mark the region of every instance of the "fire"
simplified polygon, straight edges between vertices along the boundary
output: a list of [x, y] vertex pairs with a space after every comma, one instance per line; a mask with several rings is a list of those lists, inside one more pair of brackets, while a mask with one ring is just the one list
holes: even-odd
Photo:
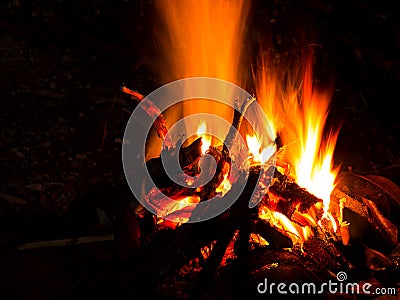
[[338, 170], [333, 168], [333, 155], [338, 133], [330, 133], [328, 137], [324, 140], [324, 128], [329, 108], [330, 98], [328, 94], [318, 91], [313, 88], [311, 67], [311, 63], [308, 63], [304, 76], [303, 83], [302, 104], [292, 97], [290, 105], [294, 110], [292, 117], [299, 122], [291, 127], [292, 132], [283, 132], [282, 136], [293, 138], [295, 136], [295, 142], [288, 146], [286, 156], [290, 164], [293, 168], [293, 176], [298, 184], [305, 188], [316, 196], [323, 200], [324, 216], [327, 216], [330, 202], [330, 195], [335, 185], [335, 180]]
[[297, 245], [301, 246], [307, 239], [313, 235], [313, 232], [311, 226], [302, 226], [298, 224], [293, 222], [287, 217], [283, 214], [279, 212], [270, 210], [268, 207], [263, 207], [260, 209], [259, 216], [260, 218], [269, 221], [270, 225], [278, 228], [292, 240], [293, 245]]
[[196, 204], [200, 202], [200, 197], [196, 195], [190, 196], [180, 196], [175, 199], [171, 199], [167, 197], [157, 189], [153, 188], [147, 196], [148, 197], [147, 201], [155, 210], [158, 216], [169, 217], [169, 221], [167, 221], [161, 217], [159, 218], [158, 223], [162, 223], [163, 226], [171, 227], [175, 227], [180, 224], [188, 221], [190, 217], [192, 211], [195, 207], [195, 203]]
[[230, 167], [229, 163], [225, 163], [223, 166], [222, 175], [223, 173], [223, 179], [219, 186], [216, 188], [216, 192], [219, 193], [221, 193], [221, 196], [223, 196], [230, 190], [232, 186], [232, 182], [230, 176]]
[[212, 142], [212, 137], [206, 134], [206, 130], [207, 126], [205, 121], [202, 121], [199, 126], [197, 132], [197, 136], [202, 138], [202, 144], [201, 149], [203, 156], [210, 147]]
[[[161, 76], [164, 82], [193, 77], [212, 77], [228, 81], [238, 85], [243, 81], [242, 60], [242, 52], [247, 18], [250, 10], [250, 0], [155, 0], [155, 5], [158, 23], [154, 27], [154, 42], [159, 52], [160, 60], [156, 66], [157, 74]], [[199, 113], [206, 113], [220, 116], [226, 120], [231, 122], [234, 110], [222, 103], [208, 99], [188, 99], [175, 107], [165, 111], [165, 117], [171, 125], [183, 117]], [[214, 130], [219, 137], [227, 134], [215, 124], [209, 123], [207, 127]]]
[[229, 177], [227, 173], [225, 173], [223, 177], [223, 180], [221, 184], [216, 188], [216, 192], [219, 193], [221, 193], [221, 196], [223, 196], [231, 189], [232, 185], [231, 180], [230, 182]]
[[158, 70], [166, 81], [198, 76], [215, 77], [239, 84], [239, 71], [242, 45], [247, 16], [250, 8], [249, 1], [243, 0], [228, 1], [224, 0], [156, 0], [155, 5], [160, 21], [155, 30], [155, 41], [161, 52], [162, 62], [162, 67]]
[[[325, 135], [325, 126], [330, 104], [330, 92], [318, 90], [313, 82], [312, 72], [313, 62], [310, 58], [296, 70], [292, 68], [285, 71], [276, 67], [268, 65], [267, 58], [263, 57], [261, 63], [261, 71], [256, 76], [257, 98], [265, 111], [270, 116], [271, 126], [279, 136], [284, 146], [277, 158], [291, 169], [285, 170], [296, 183], [317, 197], [323, 200], [323, 218], [329, 220], [334, 231], [338, 228], [336, 222], [329, 212], [330, 195], [335, 186], [335, 179], [339, 169], [333, 167], [333, 155], [338, 134], [338, 130]], [[289, 231], [305, 238], [296, 228], [292, 228], [286, 224], [288, 219], [279, 224], [286, 227]], [[279, 215], [280, 220], [285, 219]], [[277, 215], [273, 215], [274, 220]]]
[[[278, 154], [277, 159], [281, 166], [291, 166], [284, 172], [299, 185], [323, 201], [323, 218], [329, 221], [336, 232], [336, 220], [329, 214], [330, 195], [335, 186], [335, 179], [339, 169], [333, 167], [333, 155], [338, 134], [337, 130], [326, 135], [325, 128], [330, 102], [330, 93], [317, 88], [313, 80], [313, 62], [310, 58], [296, 68], [269, 64], [265, 55], [260, 62], [261, 71], [255, 73], [256, 97], [268, 117], [267, 124], [273, 131], [274, 139], [279, 137], [284, 146]], [[156, 48], [160, 50], [161, 63], [157, 67], [157, 73], [167, 82], [174, 80], [198, 76], [220, 78], [239, 85], [244, 81], [240, 74], [246, 74], [241, 69], [241, 54], [247, 18], [251, 1], [238, 0], [233, 3], [227, 0], [156, 0], [155, 4], [159, 22], [156, 27], [154, 41]], [[300, 244], [310, 237], [315, 226], [322, 226], [315, 214], [296, 215], [308, 225], [301, 225], [280, 213], [265, 207], [260, 210], [259, 215], [290, 235], [294, 244]], [[201, 113], [216, 114], [231, 122], [234, 112], [221, 103], [207, 99], [190, 99], [164, 113], [170, 124], [185, 116]], [[263, 146], [261, 138], [247, 133], [246, 139], [253, 164], [265, 164], [275, 152], [275, 146]], [[198, 125], [197, 136], [202, 138], [202, 155], [216, 142], [205, 133], [216, 124], [202, 122]], [[232, 186], [227, 170], [223, 175], [223, 179], [216, 191], [224, 195]], [[180, 205], [186, 205], [184, 200], [173, 206]]]
[[[202, 121], [198, 127], [196, 134], [197, 136], [202, 138], [202, 144], [201, 149], [202, 155], [206, 154], [212, 144], [212, 138], [210, 135], [206, 134], [206, 131], [207, 125], [205, 121]], [[232, 185], [231, 181], [229, 177], [229, 172], [230, 166], [229, 164], [225, 164], [223, 168], [223, 179], [220, 185], [215, 189], [216, 193], [221, 193], [221, 196], [223, 196], [231, 189]]]
[[258, 139], [256, 135], [252, 135], [246, 134], [246, 140], [248, 148], [254, 162], [264, 164], [274, 155], [275, 151], [275, 145], [270, 145], [266, 147], [261, 151], [261, 144]]
[[[328, 211], [330, 202], [330, 195], [335, 186], [335, 179], [339, 169], [333, 169], [333, 155], [338, 133], [330, 133], [328, 137], [324, 139], [324, 129], [329, 108], [330, 99], [329, 94], [314, 89], [312, 79], [311, 62], [308, 62], [303, 79], [302, 94], [289, 97], [289, 101], [292, 123], [288, 130], [282, 130], [282, 141], [286, 140], [287, 148], [284, 155], [292, 167], [292, 175], [295, 179], [297, 183], [319, 198], [323, 200], [324, 217], [331, 219], [328, 215]], [[301, 98], [301, 103], [296, 99], [299, 95]]]

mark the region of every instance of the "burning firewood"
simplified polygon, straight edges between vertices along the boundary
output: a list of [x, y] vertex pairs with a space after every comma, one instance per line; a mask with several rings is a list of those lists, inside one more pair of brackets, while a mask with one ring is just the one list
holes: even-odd
[[[322, 200], [318, 198], [300, 186], [287, 176], [282, 174], [277, 170], [275, 170], [274, 180], [268, 190], [267, 196], [269, 195], [268, 205], [275, 210], [281, 212], [289, 218], [291, 218], [296, 209], [297, 210], [302, 213], [308, 212], [309, 208], [318, 203], [322, 202]], [[270, 199], [273, 197], [275, 199]]]
[[[176, 147], [164, 150], [167, 156], [172, 157], [170, 158], [179, 156], [179, 162], [183, 170], [187, 171], [188, 175], [193, 176], [197, 175], [199, 171], [197, 166], [198, 160], [201, 155], [201, 138], [199, 138], [189, 145], [190, 146], [180, 148]], [[159, 188], [175, 187], [178, 185], [173, 182], [166, 172], [164, 168], [163, 163], [161, 157], [157, 157], [149, 159], [146, 163], [146, 166], [149, 173], [155, 184]], [[146, 188], [146, 192], [148, 192], [149, 188]]]
[[[224, 217], [224, 223], [222, 223], [223, 229], [222, 234], [217, 241], [203, 269], [203, 276], [208, 277], [218, 266], [222, 260], [229, 243], [232, 239], [236, 230], [239, 230], [239, 237], [236, 243], [237, 247], [236, 249], [238, 257], [243, 258], [246, 254], [249, 248], [249, 239], [251, 232], [252, 216], [250, 209], [248, 208], [248, 204], [258, 180], [260, 173], [260, 167], [251, 167], [244, 189], [238, 200], [232, 205]], [[245, 180], [246, 175], [242, 174], [238, 181]], [[192, 213], [195, 215], [199, 213], [195, 211]], [[228, 198], [231, 191], [226, 194]]]
[[[246, 260], [250, 248], [249, 237], [254, 234], [262, 238], [270, 249], [290, 248], [312, 264], [321, 266], [333, 273], [338, 270], [348, 270], [354, 267], [344, 254], [349, 250], [361, 245], [352, 240], [351, 224], [344, 216], [345, 209], [349, 210], [381, 227], [383, 238], [389, 240], [393, 244], [397, 242], [397, 228], [379, 213], [379, 208], [370, 203], [356, 199], [337, 188], [332, 191], [330, 212], [336, 216], [336, 221], [333, 216], [331, 227], [319, 224], [323, 218], [322, 206], [324, 201], [305, 188], [301, 187], [294, 179], [276, 169], [266, 177], [260, 176], [265, 167], [261, 164], [251, 165], [249, 173], [239, 173], [234, 182], [227, 180], [230, 174], [232, 161], [229, 151], [235, 140], [246, 110], [255, 99], [250, 97], [239, 108], [237, 102], [231, 127], [221, 147], [210, 146], [207, 153], [215, 159], [216, 169], [212, 179], [200, 188], [183, 187], [173, 182], [164, 169], [161, 157], [152, 158], [145, 163], [156, 186], [173, 201], [181, 199], [204, 202], [219, 195], [221, 203], [235, 190], [237, 184], [246, 182], [239, 198], [227, 211], [216, 217], [200, 223], [181, 223], [175, 227], [173, 247], [176, 253], [171, 260], [168, 268], [179, 273], [188, 274], [187, 263], [195, 260], [193, 271], [200, 272], [200, 278], [205, 279], [212, 275], [222, 264], [227, 262], [227, 251], [241, 267], [244, 274], [249, 274], [242, 263]], [[208, 172], [206, 165], [199, 166], [199, 160], [204, 153], [202, 149], [202, 138], [200, 137], [188, 146], [174, 145], [162, 150], [169, 157], [176, 157], [185, 174], [196, 177], [202, 170]], [[263, 200], [260, 204], [271, 211], [273, 217], [282, 216], [281, 222], [291, 222], [295, 229], [293, 232], [275, 220], [260, 219], [257, 210], [251, 210], [248, 206], [258, 185], [262, 185]], [[185, 217], [189, 221], [201, 220], [208, 210], [213, 210], [218, 203], [210, 201], [207, 205], [188, 209], [180, 206], [170, 212], [169, 216]], [[372, 268], [378, 268], [371, 262], [376, 257], [370, 253], [381, 253], [364, 245], [359, 247], [368, 260], [366, 264]], [[165, 119], [155, 121], [160, 138], [164, 139]], [[146, 189], [148, 200], [157, 206], [158, 195], [154, 195], [151, 190]], [[218, 189], [226, 179], [232, 186], [225, 195]], [[127, 92], [136, 98], [141, 98], [134, 93]], [[148, 107], [150, 116], [153, 109]], [[333, 229], [333, 225], [337, 225], [339, 229]], [[205, 248], [208, 255], [204, 255]], [[381, 257], [387, 257], [382, 253]]]
[[[248, 206], [259, 178], [261, 170], [261, 166], [252, 166], [248, 175], [243, 171], [226, 195], [221, 195], [220, 203], [224, 203], [224, 197], [228, 197], [236, 189], [236, 183], [245, 183], [245, 187], [238, 200], [224, 213], [214, 218], [198, 223], [183, 224], [176, 228], [178, 238], [176, 247], [191, 257], [196, 256], [200, 257], [199, 249], [214, 241], [211, 253], [203, 267], [204, 275], [214, 271], [221, 262], [227, 248], [235, 233], [239, 230], [238, 238], [235, 243], [238, 257], [244, 257], [249, 249], [249, 239], [252, 232], [258, 234], [265, 239], [271, 240], [271, 245], [275, 247], [290, 247], [292, 241], [268, 224], [262, 226], [265, 222], [257, 219], [257, 210], [251, 211]], [[215, 173], [212, 179], [199, 190], [191, 191], [199, 196], [201, 201], [205, 201], [219, 194], [218, 188], [229, 175], [231, 164], [229, 149], [232, 145], [242, 122], [243, 116], [246, 110], [255, 99], [250, 97], [240, 107], [236, 104], [232, 126], [225, 139], [222, 148], [210, 147], [208, 152], [216, 161], [217, 165]], [[198, 159], [201, 155], [198, 140], [181, 151], [180, 161], [184, 168], [190, 165], [196, 176]], [[171, 183], [167, 180], [163, 180], [159, 174], [163, 174], [160, 157], [147, 162], [151, 173], [155, 174], [161, 182], [162, 190], [170, 189]], [[212, 209], [211, 205], [219, 205], [214, 203], [204, 207], [196, 207], [191, 214], [191, 221], [202, 217], [206, 210]], [[191, 236], [196, 236], [197, 241], [186, 242]], [[180, 258], [175, 261], [179, 266]], [[176, 195], [176, 191], [170, 193]]]
[[[229, 149], [230, 149], [235, 139], [240, 127], [245, 113], [247, 109], [255, 100], [255, 98], [247, 98], [239, 108], [238, 103], [239, 102], [235, 102], [235, 108], [231, 127], [223, 143], [222, 157], [219, 161], [221, 165], [219, 165], [221, 169], [217, 169], [217, 172], [221, 173], [225, 163], [227, 163], [230, 165]], [[213, 185], [215, 185], [215, 189], [219, 185], [217, 180], [217, 182], [213, 182]], [[220, 174], [216, 176], [220, 177]]]
[[[240, 127], [245, 113], [247, 109], [255, 100], [255, 98], [247, 98], [239, 108], [238, 103], [239, 102], [235, 102], [235, 109], [231, 127], [223, 143], [222, 147], [222, 151], [220, 151], [216, 148], [211, 147], [210, 152], [217, 161], [217, 165], [215, 173], [213, 177], [202, 189], [200, 195], [200, 201], [205, 201], [212, 198], [218, 194], [218, 187], [220, 186], [224, 179], [229, 177], [231, 165], [231, 159], [229, 155], [229, 151], [236, 137], [238, 131]], [[203, 213], [195, 209], [192, 215], [192, 221], [200, 217]], [[211, 209], [208, 206], [205, 210]], [[250, 197], [248, 200], [250, 201]]]

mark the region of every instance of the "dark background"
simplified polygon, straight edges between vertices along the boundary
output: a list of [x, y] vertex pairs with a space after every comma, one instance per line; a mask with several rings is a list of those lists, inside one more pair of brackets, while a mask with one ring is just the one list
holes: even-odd
[[[121, 160], [121, 146], [124, 129], [135, 103], [119, 90], [124, 85], [145, 94], [162, 85], [152, 62], [157, 55], [157, 48], [151, 34], [153, 1], [126, 1], [8, 0], [0, 3], [0, 179], [0, 284], [3, 291], [15, 299], [21, 296], [35, 298], [77, 298], [107, 291], [111, 295], [140, 293], [139, 283], [135, 288], [124, 286], [126, 278], [108, 265], [113, 255], [112, 246], [54, 252], [46, 253], [19, 252], [15, 249], [23, 243], [84, 235], [113, 233], [115, 226], [115, 218], [121, 205], [132, 200], [123, 175]], [[400, 124], [397, 105], [400, 94], [400, 22], [398, 1], [260, 1], [254, 2], [247, 28], [246, 45], [249, 63], [253, 62], [258, 43], [264, 42], [272, 48], [277, 57], [294, 55], [311, 43], [317, 44], [324, 60], [324, 73], [334, 78], [335, 91], [332, 101], [331, 122], [342, 124], [334, 160], [345, 169], [350, 167], [364, 174], [381, 174], [400, 184]], [[110, 274], [122, 276], [109, 278]]]

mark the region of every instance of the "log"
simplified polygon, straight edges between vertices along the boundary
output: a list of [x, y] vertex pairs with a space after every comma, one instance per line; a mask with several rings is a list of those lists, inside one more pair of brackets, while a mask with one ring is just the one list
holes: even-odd
[[398, 236], [398, 230], [394, 224], [392, 223], [381, 214], [376, 205], [373, 201], [370, 200], [363, 197], [362, 198], [362, 199], [365, 204], [368, 208], [371, 216], [370, 221], [373, 225], [382, 235], [388, 242], [395, 246], [399, 243]]
[[365, 243], [374, 248], [377, 247], [382, 251], [388, 251], [398, 244], [398, 223], [396, 223], [396, 218], [398, 210], [397, 204], [383, 188], [376, 185], [366, 179], [368, 175], [362, 176], [355, 173], [351, 172], [342, 172], [339, 177], [340, 186], [335, 187], [331, 194], [331, 211], [333, 214], [341, 199], [345, 199], [344, 206], [347, 210], [345, 220], [350, 222], [349, 228], [351, 236], [350, 243], [357, 241]]
[[[313, 265], [321, 270], [327, 270], [335, 274], [336, 274], [338, 270], [349, 270], [353, 268], [353, 264], [349, 261], [346, 258], [344, 250], [349, 249], [349, 247], [345, 248], [341, 243], [337, 243], [333, 241], [327, 239], [323, 236], [319, 236], [317, 235], [304, 243], [302, 251], [298, 254], [304, 259], [310, 261]], [[363, 250], [361, 247], [360, 251], [363, 252]]]
[[[187, 175], [194, 176], [199, 172], [197, 165], [198, 160], [201, 155], [201, 138], [198, 138], [191, 144], [186, 147], [182, 147], [179, 152], [179, 147], [168, 149], [163, 150], [168, 154], [165, 154], [171, 157], [179, 155], [179, 160], [181, 167], [183, 170], [191, 172], [191, 173]], [[146, 163], [146, 167], [154, 183], [159, 189], [174, 188], [178, 188], [177, 184], [173, 182], [165, 170], [160, 155], [160, 157], [153, 158], [149, 159]], [[146, 195], [153, 186], [147, 182], [146, 191]]]
[[[217, 167], [215, 173], [213, 177], [202, 189], [200, 196], [200, 201], [205, 201], [212, 198], [217, 195], [216, 188], [221, 184], [224, 179], [224, 174], [229, 175], [231, 163], [231, 159], [229, 155], [229, 151], [239, 131], [245, 113], [249, 106], [255, 101], [255, 97], [250, 97], [245, 100], [239, 108], [238, 102], [235, 102], [235, 107], [234, 114], [231, 127], [224, 140], [222, 153], [219, 153], [218, 149], [211, 147], [209, 152], [217, 159]], [[226, 168], [229, 168], [229, 171], [227, 172]]]
[[300, 186], [287, 176], [280, 173], [279, 171], [275, 170], [274, 179], [272, 185], [268, 188], [269, 193], [273, 195], [275, 199], [269, 199], [268, 204], [271, 208], [284, 214], [290, 219], [292, 215], [297, 208], [302, 213], [307, 212], [310, 207], [317, 203], [322, 202], [322, 200], [318, 198]]
[[[252, 212], [249, 208], [248, 205], [256, 185], [257, 184], [261, 169], [259, 166], [249, 168], [251, 169], [243, 191], [237, 200], [229, 209], [227, 213], [227, 217], [223, 224], [224, 228], [222, 233], [219, 237], [202, 271], [200, 278], [203, 279], [207, 278], [215, 271], [222, 260], [229, 244], [233, 237], [236, 230], [239, 230], [239, 237], [236, 241], [236, 248], [238, 259], [243, 260], [247, 256], [249, 248], [249, 241], [251, 230], [251, 220]], [[245, 178], [245, 173], [241, 175]], [[224, 201], [223, 196], [220, 201]], [[226, 195], [229, 196], [229, 191]]]
[[235, 139], [240, 127], [243, 120], [244, 115], [248, 108], [252, 103], [256, 101], [257, 100], [253, 97], [249, 97], [251, 98], [247, 98], [242, 104], [240, 108], [238, 105], [238, 102], [235, 102], [235, 107], [234, 114], [232, 122], [232, 126], [229, 131], [224, 141], [224, 151], [227, 151], [227, 149], [231, 148], [232, 145]]
[[258, 234], [265, 239], [268, 243], [270, 248], [277, 249], [286, 248], [290, 248], [294, 245], [293, 244], [290, 238], [280, 232], [274, 227], [270, 225], [267, 221], [260, 219], [256, 219], [258, 220], [253, 221], [252, 229], [252, 233]]
[[366, 205], [340, 190], [339, 188], [335, 187], [331, 194], [331, 201], [333, 201], [338, 204], [340, 201], [340, 199], [346, 199], [346, 201], [344, 201], [344, 207], [363, 217], [368, 218], [369, 216], [368, 210], [366, 206]]
[[11, 204], [16, 205], [25, 205], [26, 203], [26, 201], [20, 198], [8, 195], [4, 193], [0, 193], [0, 198]]
[[[158, 137], [163, 140], [164, 149], [168, 149], [173, 147], [170, 140], [166, 138], [168, 130], [166, 126], [166, 122], [164, 117], [160, 110], [154, 103], [148, 101], [144, 103], [143, 108], [149, 116], [157, 118], [154, 122]], [[139, 102], [141, 102], [145, 97], [139, 93], [130, 89], [125, 86], [124, 85], [121, 89], [122, 92], [131, 96], [131, 98]]]
[[21, 251], [25, 250], [29, 250], [43, 248], [64, 247], [69, 246], [86, 244], [90, 243], [107, 242], [114, 240], [114, 234], [105, 234], [107, 235], [91, 236], [87, 236], [72, 238], [61, 239], [55, 240], [42, 241], [26, 243], [18, 246], [17, 250]]

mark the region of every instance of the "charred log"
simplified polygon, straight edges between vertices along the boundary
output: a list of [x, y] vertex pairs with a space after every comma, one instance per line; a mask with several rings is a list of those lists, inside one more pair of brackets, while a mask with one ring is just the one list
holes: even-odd
[[344, 203], [344, 207], [363, 217], [368, 217], [368, 210], [364, 203], [363, 202], [356, 199], [345, 193], [338, 188], [334, 188], [334, 189], [331, 194], [331, 200], [338, 204], [340, 201], [340, 199], [346, 199]]
[[195, 169], [197, 170], [193, 171], [193, 175], [197, 174], [199, 170], [198, 170], [194, 167], [193, 166], [197, 163], [199, 158], [202, 154], [202, 149], [201, 151], [202, 143], [202, 137], [198, 138], [188, 146], [186, 147], [182, 147], [180, 151], [179, 152], [179, 160], [180, 164], [184, 170], [189, 170], [190, 167], [192, 167], [191, 170]]
[[241, 106], [242, 107], [239, 107], [237, 102], [234, 103], [235, 107], [234, 114], [232, 122], [232, 126], [229, 131], [224, 141], [224, 150], [226, 151], [231, 148], [232, 145], [236, 137], [238, 131], [240, 127], [243, 120], [244, 115], [249, 106], [256, 100], [256, 99], [252, 97], [247, 99], [246, 99]]
[[[303, 253], [299, 254], [303, 259], [307, 260], [312, 264], [316, 266], [321, 269], [325, 269], [329, 271], [334, 274], [341, 270], [350, 270], [354, 268], [353, 264], [345, 259], [344, 253], [350, 249], [350, 247], [346, 247], [341, 244], [334, 241], [326, 238], [322, 236], [316, 236], [306, 242], [303, 246]], [[356, 256], [359, 257], [359, 254]]]
[[230, 169], [231, 165], [231, 160], [228, 153], [223, 151], [222, 152], [215, 148], [211, 147], [210, 150], [210, 154], [216, 159], [217, 163], [216, 171], [213, 177], [206, 185], [202, 187], [200, 194], [200, 201], [206, 201], [211, 198], [215, 197], [218, 194], [217, 189], [220, 185], [224, 179], [224, 175], [229, 176]]
[[273, 182], [269, 188], [269, 192], [275, 199], [269, 199], [268, 204], [271, 207], [276, 211], [278, 211], [290, 218], [296, 209], [303, 213], [308, 211], [310, 207], [318, 203], [323, 201], [318, 198], [300, 186], [287, 176], [282, 174], [276, 170]]
[[[231, 159], [229, 154], [229, 150], [231, 147], [236, 137], [240, 127], [243, 120], [244, 115], [249, 106], [256, 100], [252, 97], [245, 100], [239, 108], [237, 101], [235, 103], [235, 107], [234, 114], [231, 127], [224, 140], [222, 148], [222, 152], [215, 148], [210, 146], [209, 153], [217, 160], [217, 165], [215, 173], [213, 177], [202, 189], [200, 196], [200, 201], [205, 201], [212, 198], [218, 194], [217, 189], [224, 179], [224, 175], [228, 177], [230, 173], [231, 163]], [[192, 215], [192, 219], [198, 218], [199, 212], [195, 210]], [[211, 209], [207, 207], [206, 210]], [[202, 214], [200, 211], [200, 215]]]
[[270, 248], [279, 249], [286, 248], [290, 248], [294, 245], [293, 244], [290, 238], [278, 231], [275, 227], [271, 226], [268, 222], [260, 219], [258, 219], [253, 222], [253, 228], [252, 232], [258, 234], [265, 239], [268, 243]]
[[[188, 174], [186, 175], [195, 176], [199, 172], [197, 164], [199, 159], [201, 155], [201, 138], [198, 138], [192, 143], [186, 147], [182, 147], [180, 150], [178, 146], [174, 148], [164, 150], [167, 156], [171, 157], [171, 160], [175, 156], [179, 155], [179, 161], [181, 168]], [[173, 189], [173, 191], [178, 189], [178, 185], [174, 182], [166, 172], [162, 161], [161, 156], [160, 157], [152, 158], [147, 161], [146, 164], [147, 169], [155, 185], [160, 189]], [[146, 189], [147, 194], [152, 185], [148, 183]], [[170, 192], [169, 195], [173, 195]]]
[[[202, 278], [208, 278], [216, 269], [221, 262], [229, 243], [232, 239], [236, 230], [239, 230], [239, 237], [236, 241], [236, 254], [240, 260], [244, 261], [247, 256], [249, 248], [249, 239], [251, 231], [251, 226], [252, 212], [249, 208], [248, 205], [258, 180], [260, 173], [260, 167], [251, 167], [249, 175], [246, 184], [242, 193], [236, 202], [232, 205], [227, 213], [227, 217], [223, 225], [224, 227], [223, 233], [217, 241], [202, 271]], [[242, 174], [242, 178], [238, 180], [243, 180], [246, 174]], [[229, 196], [229, 191], [226, 195]]]
[[333, 191], [331, 195], [331, 210], [333, 214], [338, 203], [342, 198], [344, 201], [344, 220], [350, 222], [350, 242], [355, 243], [362, 243], [386, 253], [390, 252], [398, 243], [398, 229], [399, 225], [397, 218], [399, 210], [399, 206], [390, 195], [391, 190], [387, 192], [380, 186], [375, 185], [370, 181], [363, 178], [366, 176], [361, 176], [351, 172], [342, 172], [338, 178], [339, 184]]
[[368, 199], [364, 198], [362, 198], [364, 203], [365, 203], [369, 210], [371, 218], [370, 217], [371, 222], [374, 226], [381, 234], [387, 241], [395, 246], [399, 243], [398, 236], [398, 231], [397, 227], [382, 215], [379, 211], [375, 203], [372, 201]]
[[[158, 107], [153, 103], [149, 101], [143, 103], [143, 108], [148, 115], [152, 117], [156, 117], [156, 120], [154, 121], [154, 125], [156, 129], [158, 137], [163, 140], [164, 145], [166, 149], [171, 148], [172, 146], [171, 141], [167, 138], [167, 134], [168, 130], [166, 126], [166, 121], [163, 115]], [[131, 96], [131, 98], [139, 102], [143, 101], [145, 97], [141, 94], [128, 88], [124, 86], [121, 89], [122, 92], [127, 94]]]
[[[374, 175], [359, 175], [352, 171], [346, 171], [341, 173], [338, 179], [338, 188], [346, 198], [354, 199], [360, 203], [365, 214], [358, 214], [368, 216], [369, 214], [367, 205], [363, 202], [362, 198], [373, 200], [380, 214], [398, 227], [400, 225], [400, 221], [398, 217], [400, 214], [400, 199], [399, 195], [400, 191], [400, 187], [388, 179]], [[334, 192], [338, 191], [336, 188]], [[358, 213], [355, 209], [354, 212]], [[348, 204], [346, 200], [346, 206]]]

